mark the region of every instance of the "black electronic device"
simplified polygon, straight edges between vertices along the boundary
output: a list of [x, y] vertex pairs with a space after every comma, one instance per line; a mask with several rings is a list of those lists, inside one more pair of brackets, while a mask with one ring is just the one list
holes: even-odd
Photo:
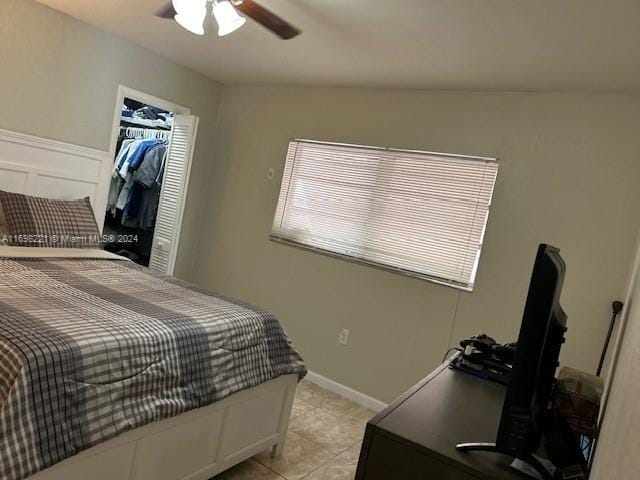
[[488, 380], [494, 381], [508, 386], [511, 370], [510, 366], [480, 353], [474, 353], [467, 356], [461, 353], [454, 356], [450, 361], [450, 368], [457, 370]]
[[480, 351], [488, 353], [497, 343], [494, 339], [490, 337], [485, 334], [474, 336], [460, 341], [461, 348], [465, 348], [470, 346]]
[[557, 248], [542, 243], [538, 248], [526, 302], [511, 375], [506, 394], [497, 436], [494, 443], [467, 443], [457, 445], [457, 449], [463, 451], [488, 451], [506, 454], [519, 459], [527, 463], [538, 471], [543, 480], [552, 480], [551, 476], [545, 468], [532, 454], [538, 450], [541, 442], [545, 420], [547, 414], [560, 352], [566, 330], [566, 315], [560, 306], [560, 296], [566, 268]]
[[510, 377], [511, 370], [512, 356], [505, 354], [512, 351], [510, 346], [516, 344], [500, 345], [493, 339], [485, 334], [481, 334], [460, 341], [461, 350], [459, 354], [452, 357], [450, 361], [450, 367], [485, 379], [494, 381], [507, 385]]
[[514, 361], [517, 348], [517, 343], [508, 343], [503, 345], [497, 344], [491, 350], [493, 355], [498, 358], [503, 362], [511, 365]]

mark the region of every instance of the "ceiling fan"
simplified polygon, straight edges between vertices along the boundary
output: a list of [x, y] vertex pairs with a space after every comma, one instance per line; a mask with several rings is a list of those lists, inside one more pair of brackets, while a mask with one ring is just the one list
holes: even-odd
[[213, 16], [218, 24], [218, 36], [225, 36], [240, 28], [247, 20], [237, 12], [240, 12], [263, 26], [281, 38], [287, 40], [299, 35], [301, 31], [253, 0], [173, 0], [156, 12], [156, 16], [165, 19], [174, 19], [184, 28], [195, 34], [201, 35], [205, 34], [205, 23]]

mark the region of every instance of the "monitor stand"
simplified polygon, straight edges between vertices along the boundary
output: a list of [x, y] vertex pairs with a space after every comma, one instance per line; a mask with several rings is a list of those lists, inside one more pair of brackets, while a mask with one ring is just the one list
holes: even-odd
[[[510, 453], [503, 451], [497, 447], [496, 443], [464, 443], [456, 445], [456, 450], [463, 452], [470, 452], [477, 451], [499, 453], [511, 456]], [[540, 475], [543, 480], [553, 480], [553, 478], [546, 468], [531, 454], [528, 454], [523, 457], [518, 457], [518, 459], [524, 462], [533, 468]]]

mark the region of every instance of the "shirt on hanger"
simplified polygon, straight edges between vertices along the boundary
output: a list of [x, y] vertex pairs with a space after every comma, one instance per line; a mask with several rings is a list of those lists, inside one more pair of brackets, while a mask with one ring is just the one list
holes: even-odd
[[150, 149], [146, 154], [143, 161], [134, 174], [134, 180], [148, 189], [157, 180], [167, 152], [167, 146], [163, 144], [158, 144]]
[[120, 166], [120, 175], [124, 178], [126, 178], [129, 169], [136, 170], [140, 165], [147, 151], [152, 147], [161, 141], [155, 140], [139, 140], [130, 148], [128, 153]]
[[144, 191], [140, 206], [139, 221], [139, 228], [146, 230], [152, 230], [155, 226], [161, 191], [161, 185], [154, 182], [149, 188]]
[[125, 160], [128, 156], [131, 150], [136, 144], [140, 140], [132, 139], [124, 140], [122, 144], [118, 154], [117, 154], [114, 162], [114, 166], [113, 173], [117, 173]]
[[134, 187], [133, 176], [130, 170], [138, 168], [141, 164], [147, 151], [151, 148], [157, 145], [164, 144], [164, 141], [155, 140], [135, 140], [132, 144], [128, 145], [128, 149], [122, 157], [119, 163], [119, 175], [125, 180], [120, 189], [115, 206], [116, 209], [125, 210], [131, 198], [131, 189]]
[[148, 152], [143, 163], [134, 175], [135, 182], [145, 186], [140, 203], [138, 218], [138, 223], [140, 229], [147, 230], [151, 230], [155, 225], [160, 198], [162, 179], [168, 149], [166, 145], [161, 145]]
[[130, 149], [135, 142], [135, 139], [124, 139], [122, 142], [114, 161], [114, 167], [109, 190], [107, 204], [107, 211], [110, 211], [113, 216], [116, 212], [116, 205], [122, 188], [124, 184], [124, 182], [118, 174], [118, 166], [120, 163], [127, 155]]
[[[135, 228], [151, 229], [155, 222], [155, 215], [159, 198], [160, 188], [152, 188], [157, 182], [167, 154], [167, 146], [162, 143], [158, 143], [149, 148], [144, 155], [138, 169], [133, 174], [133, 183], [130, 187], [125, 207], [124, 207], [122, 223], [125, 226]], [[156, 203], [155, 207], [151, 204]]]

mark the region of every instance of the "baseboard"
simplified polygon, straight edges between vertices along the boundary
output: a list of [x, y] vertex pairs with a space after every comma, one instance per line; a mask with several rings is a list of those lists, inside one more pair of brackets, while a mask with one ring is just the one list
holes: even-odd
[[379, 412], [385, 409], [388, 405], [385, 403], [325, 377], [310, 370], [305, 378], [305, 379], [325, 389], [342, 396], [374, 411]]

